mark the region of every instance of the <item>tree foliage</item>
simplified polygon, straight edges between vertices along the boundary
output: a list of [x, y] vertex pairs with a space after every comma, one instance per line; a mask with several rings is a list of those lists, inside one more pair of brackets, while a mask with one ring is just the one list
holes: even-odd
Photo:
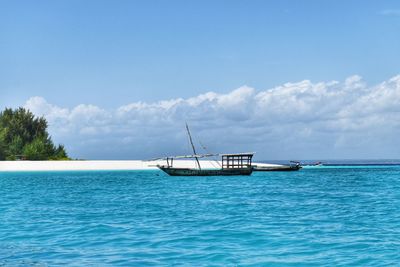
[[6, 108], [4, 111], [0, 112], [0, 160], [15, 160], [20, 158], [29, 159], [27, 160], [69, 159], [64, 147], [65, 146], [59, 145], [56, 148], [47, 131], [47, 121], [42, 117], [36, 117], [29, 111], [23, 108], [13, 109]]

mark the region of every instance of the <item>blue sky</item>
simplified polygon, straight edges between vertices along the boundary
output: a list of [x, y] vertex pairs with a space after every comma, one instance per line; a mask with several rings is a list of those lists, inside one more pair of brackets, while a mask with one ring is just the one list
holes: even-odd
[[[37, 103], [46, 103], [47, 111], [31, 106], [40, 115], [46, 115], [61, 123], [67, 123], [50, 112], [58, 108], [68, 112], [68, 122], [72, 130], [64, 135], [55, 130], [61, 126], [51, 121], [53, 134], [57, 140], [71, 146], [73, 156], [93, 158], [136, 158], [150, 150], [148, 156], [170, 152], [183, 152], [174, 145], [157, 148], [140, 147], [133, 149], [142, 137], [131, 128], [114, 136], [115, 129], [108, 125], [111, 132], [103, 132], [86, 122], [73, 122], [70, 114], [78, 107], [95, 107], [114, 118], [118, 110], [135, 102], [154, 106], [161, 101], [195, 98], [208, 92], [229, 96], [238, 88], [251, 87], [255, 96], [288, 83], [300, 85], [303, 80], [311, 81], [307, 88], [323, 82], [328, 89], [330, 81], [339, 81], [344, 92], [346, 80], [356, 75], [361, 76], [365, 94], [346, 95], [353, 103], [342, 102], [333, 112], [339, 113], [377, 90], [376, 86], [397, 76], [400, 71], [400, 3], [396, 1], [1, 1], [0, 18], [0, 107], [25, 105], [34, 96]], [[315, 137], [316, 142], [304, 141], [297, 149], [308, 149], [309, 153], [297, 154], [289, 148], [293, 145], [276, 139], [276, 148], [263, 147], [259, 157], [274, 158], [278, 153], [280, 158], [302, 157], [349, 158], [400, 157], [396, 151], [392, 151], [389, 144], [377, 144], [375, 149], [365, 149], [361, 144], [350, 152], [345, 146], [338, 148], [337, 143], [355, 133]], [[94, 140], [114, 146], [123, 138], [129, 139], [129, 151], [116, 151], [102, 152], [90, 147]], [[185, 119], [191, 121], [197, 131], [201, 132], [207, 128], [201, 116], [184, 117], [171, 128], [182, 126]], [[69, 135], [79, 133], [85, 126], [91, 129], [91, 137], [76, 137], [85, 142], [77, 147]], [[242, 127], [256, 131], [260, 125], [236, 118], [225, 125], [243, 133], [235, 127], [239, 122], [250, 124]], [[372, 134], [372, 142], [394, 135], [397, 124], [387, 133]], [[281, 123], [277, 121], [261, 122], [267, 128], [280, 127]], [[146, 125], [147, 132], [166, 131], [166, 128]], [[253, 142], [237, 148], [255, 148], [260, 147]], [[305, 123], [298, 131], [310, 128], [313, 133], [319, 132]], [[323, 121], [327, 124], [326, 118], [312, 117], [313, 122]], [[229, 146], [213, 144], [216, 150], [225, 149]], [[312, 103], [305, 101], [305, 108], [311, 112]], [[208, 98], [209, 103], [219, 102], [218, 98]], [[218, 119], [213, 119], [209, 127], [219, 123]], [[273, 111], [279, 111], [285, 106], [284, 102]], [[269, 131], [257, 133], [268, 137]], [[171, 131], [169, 138], [177, 138]], [[205, 108], [206, 113], [216, 109]], [[257, 110], [254, 116], [259, 116], [261, 111]], [[356, 140], [364, 133], [360, 130]], [[280, 134], [289, 135], [293, 130]], [[279, 152], [281, 146], [288, 148]], [[379, 103], [388, 106], [392, 103]]]

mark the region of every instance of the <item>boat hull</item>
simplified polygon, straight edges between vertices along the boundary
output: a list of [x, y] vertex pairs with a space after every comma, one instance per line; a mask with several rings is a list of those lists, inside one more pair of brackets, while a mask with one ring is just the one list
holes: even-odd
[[251, 175], [251, 174], [253, 170], [252, 168], [243, 168], [221, 169], [202, 169], [182, 168], [178, 168], [168, 167], [158, 166], [158, 168], [166, 173], [171, 176], [222, 176]]
[[260, 166], [253, 166], [253, 170], [256, 171], [297, 171], [301, 169], [301, 166], [299, 165], [291, 166], [284, 165], [280, 166], [272, 166], [268, 167]]

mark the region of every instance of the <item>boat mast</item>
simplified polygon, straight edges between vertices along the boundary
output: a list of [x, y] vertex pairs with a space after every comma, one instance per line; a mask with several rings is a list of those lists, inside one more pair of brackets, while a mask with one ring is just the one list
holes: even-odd
[[198, 166], [199, 170], [201, 170], [201, 167], [199, 161], [197, 157], [197, 155], [192, 139], [189, 128], [187, 123], [186, 122], [186, 127], [189, 138], [189, 140], [191, 144], [193, 151], [193, 152], [195, 156], [196, 162]]

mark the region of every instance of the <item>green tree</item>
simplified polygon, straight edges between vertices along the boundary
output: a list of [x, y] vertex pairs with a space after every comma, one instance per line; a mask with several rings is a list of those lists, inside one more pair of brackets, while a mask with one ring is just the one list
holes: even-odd
[[0, 129], [0, 160], [5, 160], [6, 156], [6, 144], [4, 140], [4, 129]]
[[12, 139], [10, 143], [8, 144], [8, 148], [6, 151], [7, 154], [6, 159], [9, 160], [14, 160], [18, 157], [22, 155], [23, 148], [24, 146], [24, 142], [21, 137], [22, 136], [15, 135], [17, 136], [12, 137]]
[[44, 160], [48, 159], [54, 155], [55, 153], [54, 145], [52, 144], [51, 140], [47, 139], [43, 137], [36, 137], [32, 142], [25, 145], [23, 150], [23, 154], [27, 159], [32, 160]]
[[61, 159], [69, 159], [64, 147], [60, 144], [57, 148], [53, 143], [47, 131], [47, 121], [42, 117], [36, 117], [29, 111], [23, 108], [19, 108], [14, 110], [7, 108], [4, 111], [0, 112], [0, 160], [8, 159], [9, 160], [14, 160], [20, 158], [20, 157], [32, 160]]
[[55, 151], [54, 156], [53, 155], [52, 159], [59, 160], [68, 160], [69, 158], [67, 154], [63, 145], [58, 145], [58, 146]]

